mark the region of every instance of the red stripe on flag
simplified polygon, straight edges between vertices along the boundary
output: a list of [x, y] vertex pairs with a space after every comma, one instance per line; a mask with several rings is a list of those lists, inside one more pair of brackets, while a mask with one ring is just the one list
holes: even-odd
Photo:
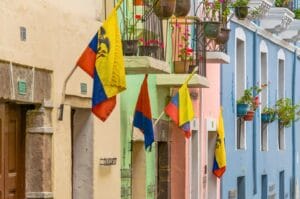
[[213, 170], [213, 172], [215, 175], [216, 176], [219, 178], [222, 176], [226, 169], [226, 167], [224, 167], [217, 169]]
[[171, 102], [165, 107], [165, 113], [172, 119], [174, 123], [178, 125], [179, 121], [179, 111], [177, 106]]
[[91, 48], [87, 47], [80, 57], [78, 61], [77, 60], [77, 65], [79, 66], [87, 73], [92, 77], [93, 77], [95, 64], [96, 56], [96, 54]]
[[99, 118], [104, 122], [108, 117], [113, 110], [116, 104], [116, 96], [112, 96], [114, 97], [109, 98], [106, 100], [98, 104], [92, 108], [92, 112]]

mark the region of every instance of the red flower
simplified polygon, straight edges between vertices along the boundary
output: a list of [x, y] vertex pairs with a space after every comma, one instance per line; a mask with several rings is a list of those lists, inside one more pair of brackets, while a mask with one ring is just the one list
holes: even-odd
[[135, 19], [139, 20], [142, 19], [142, 15], [137, 15], [139, 14], [135, 15]]

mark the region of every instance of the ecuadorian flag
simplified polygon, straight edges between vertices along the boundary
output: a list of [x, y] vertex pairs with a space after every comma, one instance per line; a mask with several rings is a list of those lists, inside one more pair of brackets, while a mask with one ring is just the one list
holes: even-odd
[[116, 8], [114, 8], [108, 19], [103, 24], [91, 41], [86, 49], [82, 54], [77, 63], [77, 64], [94, 79], [92, 102], [92, 112], [103, 121], [106, 120], [116, 105], [116, 95], [126, 89], [125, 71], [122, 48], [120, 31], [119, 31]]
[[194, 118], [194, 114], [193, 107], [189, 92], [187, 85], [188, 82], [185, 82], [179, 89], [177, 93], [172, 98], [168, 105], [166, 106], [164, 111], [173, 121], [176, 124], [185, 132], [185, 135], [188, 139], [191, 135], [190, 126], [190, 121]]
[[213, 173], [219, 178], [222, 176], [226, 169], [226, 158], [225, 139], [224, 125], [222, 113], [222, 109], [221, 107], [220, 113], [217, 130], [217, 138], [216, 143], [214, 156]]
[[133, 125], [138, 128], [142, 131], [144, 135], [144, 140], [146, 150], [149, 146], [151, 146], [154, 141], [154, 137], [152, 119], [151, 107], [150, 102], [148, 90], [148, 86], [147, 79], [148, 75], [145, 75], [145, 77], [140, 89], [140, 91], [136, 105], [135, 109]]

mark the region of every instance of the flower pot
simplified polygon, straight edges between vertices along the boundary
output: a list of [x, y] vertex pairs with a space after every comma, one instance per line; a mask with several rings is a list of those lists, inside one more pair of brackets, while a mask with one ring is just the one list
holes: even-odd
[[176, 4], [175, 11], [174, 15], [177, 17], [184, 17], [188, 14], [190, 10], [191, 4], [190, 0], [176, 0]]
[[139, 46], [139, 56], [149, 56], [154, 57], [157, 53], [159, 49], [159, 46]]
[[219, 44], [223, 44], [227, 43], [228, 39], [229, 39], [230, 29], [225, 28], [221, 28], [219, 33], [216, 39], [216, 42]]
[[238, 19], [243, 20], [247, 17], [248, 13], [248, 7], [246, 6], [242, 6], [240, 7], [235, 7], [235, 15]]
[[136, 56], [138, 51], [138, 40], [122, 40], [122, 44], [123, 54], [126, 56]]
[[247, 104], [237, 104], [237, 115], [238, 117], [242, 117], [242, 116], [246, 115], [247, 112], [249, 108], [249, 105]]
[[252, 121], [254, 117], [255, 111], [250, 110], [246, 112], [248, 113], [242, 117], [245, 119], [243, 120], [248, 121]]
[[189, 69], [190, 62], [188, 61], [174, 61], [174, 73], [181, 74], [183, 74], [188, 73]]
[[208, 21], [206, 22], [202, 22], [204, 27], [203, 26], [204, 30], [204, 34], [207, 38], [212, 39], [216, 39], [219, 33], [220, 29], [220, 23], [218, 22]]
[[157, 0], [157, 2], [154, 6], [153, 12], [154, 10], [155, 15], [161, 19], [167, 19], [171, 17], [174, 13], [176, 4], [176, 0]]
[[134, 0], [134, 5], [136, 6], [143, 5], [143, 0]]
[[274, 121], [276, 117], [276, 115], [275, 114], [267, 113], [262, 113], [261, 116], [261, 121], [264, 123], [270, 123]]

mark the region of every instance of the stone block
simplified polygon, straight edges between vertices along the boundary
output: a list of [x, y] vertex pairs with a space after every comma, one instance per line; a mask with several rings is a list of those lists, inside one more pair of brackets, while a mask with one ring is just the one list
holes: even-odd
[[9, 99], [11, 96], [12, 86], [11, 82], [10, 69], [10, 64], [7, 62], [1, 61], [0, 64], [0, 98], [7, 99]]
[[39, 69], [35, 69], [34, 78], [34, 102], [42, 102], [45, 100], [50, 100], [51, 98], [51, 90], [52, 80], [51, 76], [52, 76], [51, 72], [44, 70]]

